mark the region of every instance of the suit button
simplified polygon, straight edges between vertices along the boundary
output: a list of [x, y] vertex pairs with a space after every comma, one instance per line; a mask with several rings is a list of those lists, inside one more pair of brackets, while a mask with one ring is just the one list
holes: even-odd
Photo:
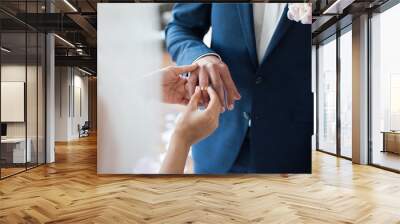
[[256, 78], [256, 82], [254, 83], [258, 84], [262, 83], [263, 79], [260, 75], [259, 77]]
[[243, 117], [248, 120], [250, 119], [250, 116], [247, 112], [243, 112]]

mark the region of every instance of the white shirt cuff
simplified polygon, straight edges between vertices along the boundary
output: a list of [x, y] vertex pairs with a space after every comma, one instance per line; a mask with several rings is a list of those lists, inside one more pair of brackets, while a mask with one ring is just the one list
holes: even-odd
[[218, 57], [221, 62], [223, 60], [221, 58], [218, 54], [214, 53], [206, 53], [208, 54], [204, 54], [200, 56], [193, 61], [193, 63], [206, 56], [214, 56]]

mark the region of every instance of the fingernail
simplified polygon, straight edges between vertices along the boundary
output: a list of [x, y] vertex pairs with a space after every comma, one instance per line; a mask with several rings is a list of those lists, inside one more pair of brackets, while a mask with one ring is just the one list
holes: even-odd
[[223, 107], [221, 107], [221, 111], [222, 113], [225, 112], [225, 108]]
[[199, 85], [198, 87], [197, 85], [195, 88], [195, 91], [199, 91], [200, 89]]
[[228, 107], [229, 110], [233, 110], [234, 106], [233, 104], [230, 104]]

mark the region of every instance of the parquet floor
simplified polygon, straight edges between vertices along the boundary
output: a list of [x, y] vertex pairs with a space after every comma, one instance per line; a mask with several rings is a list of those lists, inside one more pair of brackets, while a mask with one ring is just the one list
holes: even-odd
[[353, 165], [348, 161], [318, 152], [313, 153], [313, 175], [291, 175], [287, 178], [275, 175], [230, 176], [220, 177], [213, 176], [189, 177], [167, 176], [96, 176], [96, 140], [94, 136], [80, 141], [57, 145], [57, 163], [40, 167], [7, 179], [0, 181], [0, 223], [211, 223], [371, 223], [375, 224], [400, 223], [400, 175], [368, 166]]

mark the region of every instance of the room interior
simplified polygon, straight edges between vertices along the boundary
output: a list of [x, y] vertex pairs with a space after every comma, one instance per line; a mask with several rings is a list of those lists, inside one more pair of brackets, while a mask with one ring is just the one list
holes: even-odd
[[45, 61], [44, 56], [44, 35], [30, 30], [25, 33], [1, 33], [1, 44], [7, 46], [6, 51], [2, 50], [1, 63], [1, 124], [2, 128], [1, 151], [1, 166], [2, 178], [37, 166], [45, 162], [44, 153], [45, 130], [44, 117], [45, 77], [43, 73], [43, 69]]

